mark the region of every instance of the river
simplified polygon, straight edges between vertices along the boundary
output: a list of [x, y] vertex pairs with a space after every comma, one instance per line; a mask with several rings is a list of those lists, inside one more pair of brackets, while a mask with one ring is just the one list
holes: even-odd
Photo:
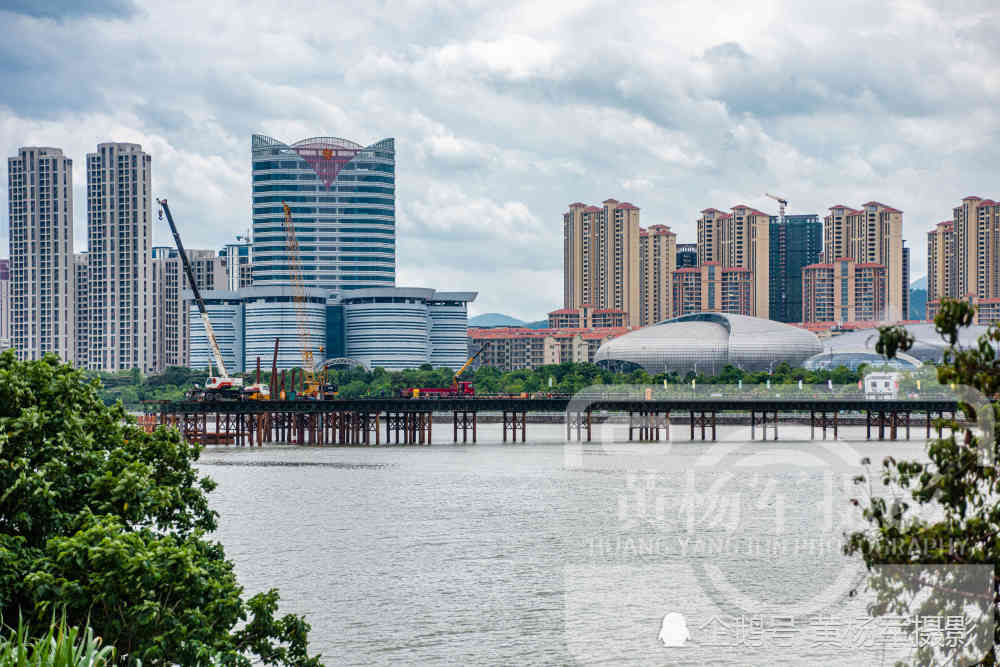
[[[220, 484], [210, 498], [221, 519], [218, 533], [248, 593], [279, 587], [283, 610], [307, 614], [315, 648], [328, 664], [803, 664], [887, 664], [909, 645], [858, 630], [867, 594], [859, 594], [860, 560], [840, 554], [844, 530], [861, 524], [847, 498], [859, 491], [849, 482], [861, 457], [923, 458], [922, 442], [792, 442], [789, 438], [808, 436], [808, 428], [782, 427], [782, 442], [746, 442], [747, 427], [722, 427], [718, 443], [689, 442], [682, 427], [677, 442], [652, 444], [613, 442], [623, 434], [601, 433], [605, 443], [565, 443], [563, 426], [530, 424], [527, 444], [501, 444], [499, 425], [480, 425], [478, 444], [417, 447], [322, 448], [266, 447], [258, 449], [208, 448], [199, 466]], [[665, 614], [673, 616], [660, 639]]]

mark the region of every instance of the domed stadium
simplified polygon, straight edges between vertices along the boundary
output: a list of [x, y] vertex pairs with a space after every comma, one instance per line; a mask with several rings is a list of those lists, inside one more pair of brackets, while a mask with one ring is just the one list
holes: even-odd
[[674, 372], [682, 375], [690, 371], [707, 375], [718, 375], [727, 364], [748, 371], [768, 371], [784, 361], [794, 367], [799, 366], [807, 359], [822, 352], [823, 348], [816, 335], [804, 329], [761, 318], [713, 312], [707, 312], [676, 317], [629, 333], [606, 342], [596, 353], [595, 360], [600, 365], [617, 370], [629, 371], [642, 368], [651, 374]]
[[[896, 358], [889, 360], [874, 350], [879, 337], [878, 327], [855, 330], [835, 335], [822, 340], [823, 351], [803, 363], [805, 367], [811, 369], [835, 368], [842, 365], [855, 370], [863, 363], [873, 367], [883, 367], [902, 370], [914, 369], [926, 362], [939, 363], [943, 360], [943, 354], [948, 345], [930, 322], [902, 325], [914, 338], [914, 345], [904, 353], [898, 353]], [[978, 337], [987, 331], [987, 327], [976, 325], [959, 329], [958, 346], [963, 347], [975, 346]]]

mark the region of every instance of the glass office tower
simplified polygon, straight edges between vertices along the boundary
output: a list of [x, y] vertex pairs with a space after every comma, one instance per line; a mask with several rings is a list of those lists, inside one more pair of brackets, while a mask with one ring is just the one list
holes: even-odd
[[288, 144], [263, 135], [252, 135], [253, 287], [290, 286], [291, 282], [287, 238], [283, 225], [283, 201], [290, 206], [299, 249], [298, 260], [305, 286], [338, 294], [355, 289], [395, 286], [395, 160], [394, 139], [385, 139], [366, 147], [345, 139], [329, 137], [315, 137]]

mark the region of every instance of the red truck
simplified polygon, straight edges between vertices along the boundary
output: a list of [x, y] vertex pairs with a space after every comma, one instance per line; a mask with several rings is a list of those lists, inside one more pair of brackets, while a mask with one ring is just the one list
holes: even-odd
[[470, 357], [460, 369], [454, 375], [451, 387], [439, 388], [405, 388], [400, 391], [400, 396], [406, 398], [436, 398], [475, 397], [475, 391], [472, 381], [459, 381], [459, 378], [475, 359], [483, 353], [490, 344], [487, 340], [476, 353]]
[[401, 390], [400, 395], [404, 398], [440, 398], [471, 397], [475, 396], [475, 390], [472, 382], [464, 381], [460, 381], [450, 387], [442, 388], [405, 388]]

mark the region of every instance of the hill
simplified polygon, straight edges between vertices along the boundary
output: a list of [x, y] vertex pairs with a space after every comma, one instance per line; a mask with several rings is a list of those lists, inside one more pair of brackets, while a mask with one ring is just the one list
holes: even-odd
[[487, 313], [481, 315], [475, 316], [468, 319], [468, 325], [472, 327], [495, 327], [506, 326], [515, 327], [526, 326], [522, 320], [500, 313]]

